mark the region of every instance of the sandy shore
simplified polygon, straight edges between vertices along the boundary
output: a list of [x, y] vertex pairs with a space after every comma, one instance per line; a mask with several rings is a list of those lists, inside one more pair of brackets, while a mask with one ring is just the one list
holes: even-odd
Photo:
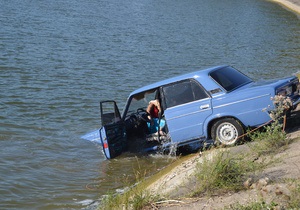
[[298, 14], [300, 14], [300, 0], [270, 0], [277, 3], [278, 3], [282, 5], [288, 9]]

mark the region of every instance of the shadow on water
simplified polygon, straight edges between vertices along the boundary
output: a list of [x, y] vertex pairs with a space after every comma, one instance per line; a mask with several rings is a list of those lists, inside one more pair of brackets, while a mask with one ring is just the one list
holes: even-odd
[[87, 184], [87, 188], [91, 190], [96, 190], [107, 189], [111, 189], [108, 191], [114, 191], [121, 188], [131, 185], [141, 178], [147, 177], [156, 173], [168, 165], [176, 160], [175, 156], [164, 155], [160, 154], [149, 154], [147, 155], [143, 154], [123, 153], [123, 154], [114, 159], [106, 160], [102, 161], [100, 165], [98, 166], [98, 170], [101, 170], [101, 177], [96, 178], [93, 183]]

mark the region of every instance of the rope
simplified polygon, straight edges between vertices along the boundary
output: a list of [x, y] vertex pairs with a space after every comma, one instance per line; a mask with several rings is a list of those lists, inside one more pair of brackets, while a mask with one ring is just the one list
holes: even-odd
[[267, 122], [257, 127], [252, 130], [251, 130], [248, 132], [239, 136], [238, 136], [237, 140], [238, 139], [247, 135], [253, 132], [266, 125], [272, 122], [273, 120], [272, 119]]
[[[267, 122], [257, 127], [252, 130], [251, 130], [248, 132], [239, 136], [238, 136], [237, 140], [238, 139], [247, 135], [253, 132], [266, 125], [272, 122], [274, 120], [272, 119]], [[284, 132], [286, 127], [286, 113], [283, 117], [283, 123], [282, 132]]]

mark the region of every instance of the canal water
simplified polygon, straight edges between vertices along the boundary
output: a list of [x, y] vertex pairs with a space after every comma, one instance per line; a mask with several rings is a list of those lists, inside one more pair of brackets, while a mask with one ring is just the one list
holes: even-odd
[[174, 159], [170, 157], [157, 155], [144, 157], [126, 156], [109, 161], [104, 158], [100, 145], [79, 138], [84, 134], [100, 127], [99, 108], [99, 100], [115, 99], [122, 108], [129, 93], [138, 87], [173, 76], [212, 66], [227, 64], [234, 66], [255, 79], [267, 79], [288, 76], [300, 70], [300, 20], [296, 15], [271, 2], [260, 0], [209, 0], [130, 0], [0, 0], [0, 7], [0, 174], [0, 209], [93, 209], [102, 195], [119, 190], [137, 176], [137, 171], [143, 171], [147, 174], [156, 172]]

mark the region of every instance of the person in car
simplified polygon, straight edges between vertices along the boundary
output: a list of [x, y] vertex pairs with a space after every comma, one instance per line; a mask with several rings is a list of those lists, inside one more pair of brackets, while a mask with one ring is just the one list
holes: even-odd
[[148, 115], [149, 122], [147, 122], [147, 124], [149, 131], [150, 134], [157, 133], [159, 132], [160, 135], [165, 135], [165, 132], [164, 134], [163, 129], [165, 125], [165, 120], [163, 119], [161, 119], [162, 111], [159, 100], [157, 99], [150, 101], [146, 111], [147, 111]]

